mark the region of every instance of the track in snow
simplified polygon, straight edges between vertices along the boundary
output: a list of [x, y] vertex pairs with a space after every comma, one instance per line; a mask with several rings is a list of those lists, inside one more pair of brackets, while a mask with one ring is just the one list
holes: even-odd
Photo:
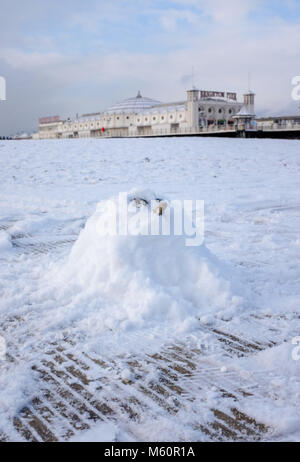
[[[253, 397], [262, 405], [277, 398], [269, 393], [268, 378], [260, 375], [243, 377], [238, 372], [229, 370], [223, 373], [217, 362], [212, 360], [205, 346], [194, 347], [184, 340], [167, 344], [154, 354], [141, 353], [128, 356], [112, 355], [88, 355], [67, 338], [59, 343], [49, 344], [32, 367], [32, 373], [38, 383], [39, 392], [11, 420], [14, 432], [7, 433], [7, 428], [0, 428], [0, 441], [8, 441], [17, 439], [29, 441], [64, 441], [83, 431], [93, 427], [99, 421], [114, 422], [134, 440], [147, 440], [149, 424], [157, 427], [157, 439], [169, 440], [178, 439], [179, 434], [183, 440], [197, 441], [251, 441], [271, 439], [273, 430], [245, 412], [247, 401]], [[219, 321], [213, 326], [199, 325], [199, 332], [209, 334], [214, 354], [233, 358], [253, 355], [260, 351], [270, 348], [287, 340], [285, 331], [279, 327], [290, 321], [284, 315], [257, 314], [253, 312], [245, 315], [238, 327], [232, 328], [230, 322]], [[26, 254], [28, 258], [36, 258], [41, 254], [56, 252], [61, 248], [70, 246], [76, 237], [58, 234], [52, 240], [25, 234], [13, 234], [11, 240], [18, 253]], [[7, 359], [11, 368], [23, 361], [12, 339], [26, 336], [26, 321], [21, 317], [13, 316], [2, 320], [0, 331], [9, 339]], [[131, 373], [130, 380], [124, 380], [121, 373], [125, 366]], [[294, 332], [298, 333], [299, 316], [295, 314]], [[212, 390], [219, 398], [212, 402], [208, 396]], [[9, 230], [11, 223], [0, 225], [1, 229]]]
[[[129, 359], [123, 357], [107, 358], [86, 355], [77, 351], [76, 346], [63, 341], [62, 345], [52, 344], [33, 369], [39, 382], [40, 393], [14, 417], [13, 423], [16, 430], [26, 441], [56, 441], [67, 440], [77, 432], [90, 428], [98, 421], [110, 421], [115, 422], [136, 440], [148, 438], [144, 434], [140, 434], [139, 427], [146, 418], [154, 422], [161, 416], [167, 416], [171, 439], [171, 429], [180, 426], [181, 419], [185, 419], [185, 431], [200, 440], [258, 440], [264, 438], [269, 429], [248, 415], [243, 410], [243, 400], [259, 391], [258, 384], [243, 380], [238, 374], [221, 372], [219, 368], [207, 361], [200, 350], [187, 348], [184, 344], [174, 344], [153, 355], [134, 356]], [[206, 392], [213, 387], [219, 392], [223, 402], [221, 408], [208, 408], [206, 401]], [[132, 374], [130, 380], [124, 380], [118, 368], [119, 359], [129, 368]], [[201, 417], [202, 407], [206, 408], [209, 417], [206, 421]], [[159, 377], [147, 379], [154, 369]], [[11, 439], [2, 432], [2, 439]]]
[[[51, 344], [32, 368], [40, 391], [13, 419], [13, 425], [20, 438], [29, 441], [58, 441], [67, 440], [79, 432], [91, 428], [99, 421], [114, 422], [135, 440], [147, 440], [147, 434], [142, 428], [150, 422], [160, 424], [160, 418], [165, 419], [163, 431], [172, 439], [174, 432], [179, 434], [183, 422], [186, 435], [192, 440], [245, 441], [252, 441], [271, 438], [273, 429], [267, 427], [244, 410], [247, 400], [254, 396], [262, 405], [277, 397], [270, 398], [268, 380], [263, 376], [252, 376], [242, 377], [238, 372], [229, 370], [225, 372], [200, 349], [180, 341], [167, 345], [155, 354], [134, 354], [129, 357], [117, 355], [113, 357], [92, 355], [79, 351], [74, 343], [66, 339], [60, 343]], [[270, 339], [269, 343], [249, 340], [220, 329], [205, 327], [215, 338], [215, 342], [223, 352], [230, 357], [249, 355], [266, 348], [274, 346], [274, 340]], [[212, 407], [207, 399], [207, 393], [210, 389], [219, 395], [219, 405]], [[129, 379], [122, 379], [122, 370], [125, 366], [132, 373]], [[10, 440], [10, 435], [5, 435], [5, 429], [0, 429], [1, 440]], [[10, 324], [13, 329], [22, 320], [10, 320]], [[21, 358], [9, 357], [12, 364]]]

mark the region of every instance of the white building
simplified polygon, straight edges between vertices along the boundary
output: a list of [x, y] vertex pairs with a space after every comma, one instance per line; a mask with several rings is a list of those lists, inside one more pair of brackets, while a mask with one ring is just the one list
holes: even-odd
[[236, 93], [228, 92], [222, 92], [200, 91], [194, 88], [187, 91], [187, 99], [183, 101], [165, 103], [143, 96], [139, 91], [136, 97], [129, 98], [110, 107], [106, 111], [65, 120], [61, 120], [58, 116], [40, 119], [39, 124], [39, 131], [34, 137], [38, 139], [59, 138], [106, 137], [151, 136], [192, 133], [208, 130], [227, 129], [235, 125], [239, 111], [246, 111], [250, 114], [254, 114], [254, 93], [244, 95], [244, 102], [238, 102]]

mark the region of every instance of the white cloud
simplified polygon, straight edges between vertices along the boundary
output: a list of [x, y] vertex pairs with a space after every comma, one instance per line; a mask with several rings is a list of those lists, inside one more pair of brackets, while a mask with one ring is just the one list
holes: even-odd
[[[16, 107], [20, 118], [24, 107], [24, 120], [30, 120], [33, 125], [38, 116], [53, 112], [86, 112], [103, 109], [117, 100], [133, 95], [140, 89], [145, 94], [166, 101], [185, 99], [185, 88], [192, 84], [188, 76], [195, 67], [195, 83], [202, 89], [237, 90], [240, 94], [247, 89], [247, 77], [250, 70], [253, 90], [257, 93], [257, 110], [268, 112], [296, 111], [297, 107], [291, 98], [291, 78], [299, 73], [300, 37], [300, 18], [291, 22], [269, 15], [264, 22], [253, 22], [248, 17], [254, 7], [259, 8], [268, 2], [251, 0], [221, 2], [217, 0], [206, 1], [180, 0], [170, 2], [168, 9], [157, 8], [157, 3], [145, 0], [145, 7], [134, 13], [132, 9], [117, 11], [112, 21], [120, 21], [128, 26], [126, 33], [131, 34], [130, 27], [137, 20], [140, 27], [139, 34], [144, 33], [141, 24], [141, 15], [148, 20], [156, 20], [161, 27], [155, 29], [155, 34], [145, 27], [144, 35], [148, 37], [149, 51], [133, 51], [120, 42], [118, 51], [110, 52], [108, 40], [101, 37], [106, 48], [90, 50], [86, 53], [71, 46], [67, 52], [58, 39], [47, 31], [47, 40], [39, 41], [28, 33], [23, 45], [11, 42], [0, 45], [0, 62], [6, 70], [6, 74], [0, 69], [7, 81], [8, 97], [5, 107], [7, 117], [2, 118], [7, 127], [15, 121]], [[80, 26], [81, 30], [77, 39], [86, 39], [89, 28], [93, 27], [93, 33], [97, 34], [97, 27], [121, 2], [116, 0], [113, 7], [98, 9], [92, 14], [87, 12], [80, 18], [77, 10], [66, 19], [67, 26], [63, 31], [70, 34], [68, 27]], [[34, 46], [34, 40], [38, 43], [43, 43], [44, 50]], [[12, 99], [12, 84], [18, 98]], [[71, 44], [72, 35], [65, 35]], [[32, 95], [29, 107], [27, 95]], [[181, 10], [176, 9], [176, 3], [181, 5]], [[31, 45], [25, 49], [24, 43]], [[133, 27], [132, 38], [136, 32]], [[33, 94], [40, 95], [32, 99]], [[23, 72], [26, 78], [21, 79]]]
[[200, 16], [189, 10], [183, 10], [169, 9], [164, 11], [160, 14], [159, 19], [160, 23], [162, 24], [163, 28], [169, 31], [174, 31], [180, 21], [185, 21], [189, 24], [195, 24], [199, 21], [199, 17]]
[[[201, 1], [201, 6], [213, 19], [215, 21], [218, 23], [226, 26], [231, 25], [237, 25], [244, 21], [247, 17], [251, 11], [255, 10], [259, 5], [259, 0], [231, 0], [227, 1], [221, 0], [210, 0], [209, 2], [205, 1]], [[260, 1], [263, 3], [263, 0]]]
[[0, 50], [0, 56], [12, 69], [19, 70], [30, 70], [34, 72], [45, 68], [45, 66], [56, 66], [65, 62], [63, 56], [58, 53], [54, 52], [43, 53], [41, 52], [26, 52], [20, 49], [8, 48]]

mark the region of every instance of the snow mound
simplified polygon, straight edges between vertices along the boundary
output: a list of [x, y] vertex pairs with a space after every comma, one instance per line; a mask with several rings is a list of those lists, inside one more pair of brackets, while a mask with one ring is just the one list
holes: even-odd
[[[234, 296], [231, 291], [230, 283], [226, 280], [224, 267], [212, 253], [203, 244], [196, 247], [187, 247], [184, 235], [144, 235], [148, 224], [149, 206], [151, 219], [156, 216], [148, 203], [159, 196], [150, 191], [134, 191], [128, 193], [128, 217], [135, 219], [134, 231], [136, 235], [105, 235], [106, 224], [111, 223], [113, 206], [119, 199], [115, 197], [99, 203], [95, 212], [87, 221], [72, 249], [67, 262], [55, 275], [64, 296], [69, 295], [74, 305], [80, 305], [81, 315], [83, 310], [94, 328], [99, 327], [112, 329], [147, 328], [166, 323], [176, 331], [188, 331], [196, 326], [196, 319], [208, 314], [222, 316], [234, 313], [241, 301], [240, 297]], [[163, 221], [167, 218], [163, 215], [158, 218]]]
[[0, 232], [0, 252], [6, 252], [12, 249], [11, 237], [10, 236], [6, 231], [2, 230]]

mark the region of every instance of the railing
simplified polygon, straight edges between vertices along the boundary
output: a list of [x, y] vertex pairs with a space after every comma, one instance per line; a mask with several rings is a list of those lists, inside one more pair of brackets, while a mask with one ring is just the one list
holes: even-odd
[[[102, 138], [120, 138], [155, 137], [166, 136], [189, 135], [222, 134], [239, 132], [245, 135], [245, 132], [266, 131], [282, 132], [291, 130], [300, 132], [300, 123], [287, 122], [285, 123], [276, 123], [264, 124], [258, 122], [256, 125], [244, 123], [225, 125], [210, 125], [206, 127], [200, 127], [196, 128], [188, 127], [183, 128], [183, 127], [164, 128], [164, 129], [154, 127], [150, 131], [148, 127], [144, 129], [136, 127], [136, 130], [127, 132], [125, 128], [119, 129], [110, 129], [108, 128], [104, 131], [91, 132], [89, 135], [87, 132], [83, 136], [79, 134], [79, 138], [85, 137]], [[55, 133], [51, 133], [50, 137], [55, 138]], [[49, 136], [44, 137], [48, 138]]]
[[112, 131], [108, 130], [101, 135], [101, 137], [148, 137], [159, 136], [194, 135], [200, 134], [221, 133], [233, 133], [240, 130], [253, 131], [251, 132], [260, 131], [300, 131], [300, 123], [288, 123], [261, 125], [258, 123], [256, 127], [252, 126], [247, 126], [247, 124], [239, 124], [238, 126], [232, 125], [228, 125], [220, 126], [214, 125], [206, 127], [192, 128], [191, 127], [172, 129], [154, 129], [150, 132], [147, 130], [137, 130], [136, 132], [124, 134], [124, 132]]
[[267, 131], [278, 131], [299, 130], [300, 132], [300, 123], [292, 123], [286, 122], [288, 123], [280, 123], [260, 124], [259, 122], [257, 126], [258, 130]]
[[112, 130], [107, 129], [106, 131], [96, 136], [101, 138], [122, 137], [144, 137], [163, 136], [186, 135], [193, 135], [202, 134], [206, 133], [235, 132], [235, 127], [231, 125], [227, 125], [225, 126], [211, 126], [200, 128], [191, 128], [191, 127], [171, 129], [154, 129], [150, 132], [149, 130], [138, 130], [134, 132], [130, 133], [124, 133], [124, 131]]

